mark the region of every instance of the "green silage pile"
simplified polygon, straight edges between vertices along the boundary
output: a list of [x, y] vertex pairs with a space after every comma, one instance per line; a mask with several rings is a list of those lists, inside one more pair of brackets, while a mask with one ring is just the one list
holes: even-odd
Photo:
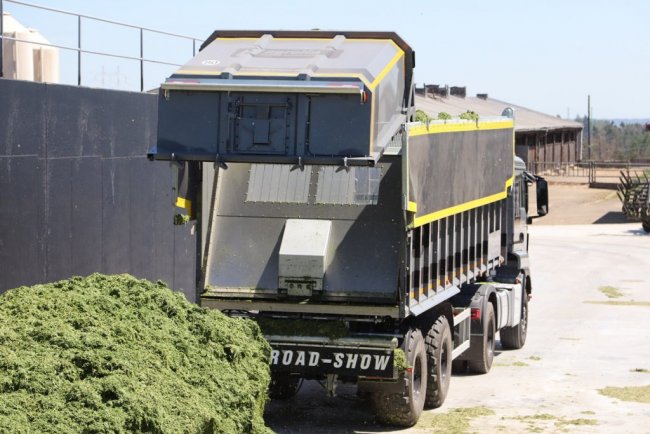
[[267, 432], [262, 417], [269, 380], [268, 364], [270, 348], [253, 321], [229, 318], [219, 312], [202, 309], [186, 301], [182, 295], [171, 291], [163, 284], [139, 280], [127, 275], [109, 276], [95, 274], [86, 278], [74, 278], [54, 283], [14, 289], [0, 296], [0, 432], [98, 432], [208, 433]]

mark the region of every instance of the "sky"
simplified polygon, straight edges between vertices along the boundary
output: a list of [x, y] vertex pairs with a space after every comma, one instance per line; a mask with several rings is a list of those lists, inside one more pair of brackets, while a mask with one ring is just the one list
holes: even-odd
[[[430, 1], [412, 0], [405, 2], [378, 0], [373, 1], [331, 0], [324, 2], [268, 0], [211, 1], [185, 0], [110, 0], [33, 0], [35, 4], [205, 39], [216, 29], [361, 30], [396, 31], [416, 52], [415, 82], [466, 87], [469, 94], [488, 93], [490, 97], [553, 115], [572, 118], [587, 114], [587, 95], [591, 95], [592, 117], [604, 119], [650, 118], [650, 0], [576, 0]], [[82, 58], [83, 84], [137, 90], [139, 84], [139, 63], [85, 54]], [[77, 18], [41, 11], [5, 1], [4, 8], [25, 26], [36, 28], [53, 43], [68, 46], [77, 45]], [[139, 32], [82, 20], [82, 48], [139, 57]], [[144, 57], [181, 64], [193, 57], [191, 41], [158, 36], [144, 32]], [[76, 83], [77, 53], [61, 51], [61, 72], [63, 81]], [[145, 88], [153, 88], [176, 68], [146, 64], [145, 69]]]

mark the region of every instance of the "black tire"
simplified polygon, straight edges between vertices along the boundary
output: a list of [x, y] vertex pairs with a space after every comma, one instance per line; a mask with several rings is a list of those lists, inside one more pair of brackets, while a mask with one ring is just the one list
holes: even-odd
[[519, 349], [523, 347], [526, 341], [528, 322], [528, 295], [525, 289], [522, 289], [523, 292], [522, 297], [521, 317], [518, 325], [513, 327], [504, 327], [500, 332], [501, 345], [505, 349]]
[[646, 223], [647, 222], [643, 222], [642, 225], [643, 230], [648, 233], [650, 233], [650, 222]]
[[287, 399], [293, 397], [298, 391], [300, 385], [301, 379], [300, 377], [291, 375], [286, 373], [272, 373], [269, 388], [269, 397], [272, 399]]
[[441, 406], [445, 400], [449, 387], [451, 375], [452, 363], [452, 341], [450, 327], [446, 317], [440, 316], [428, 331], [425, 341], [427, 356], [428, 374], [426, 391], [425, 408], [436, 408]]
[[480, 359], [468, 361], [469, 368], [472, 373], [483, 374], [489, 372], [493, 362], [496, 340], [496, 324], [494, 310], [492, 304], [488, 302], [484, 311], [482, 320], [483, 328], [483, 333], [480, 353], [482, 356]]
[[465, 360], [459, 360], [457, 359], [452, 361], [452, 374], [457, 375], [462, 375], [467, 373], [468, 369], [468, 362]]
[[424, 339], [420, 330], [411, 328], [405, 337], [403, 345], [408, 365], [412, 367], [403, 373], [404, 393], [396, 393], [374, 392], [373, 397], [377, 421], [382, 424], [404, 427], [413, 426], [419, 418], [424, 406], [427, 383], [427, 356]]

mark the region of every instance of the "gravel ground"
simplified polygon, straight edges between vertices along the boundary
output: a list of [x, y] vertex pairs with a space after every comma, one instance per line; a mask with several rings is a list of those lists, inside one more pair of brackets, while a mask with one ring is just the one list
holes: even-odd
[[[610, 386], [635, 386], [650, 385], [650, 297], [648, 271], [650, 267], [650, 236], [641, 230], [639, 223], [609, 224], [590, 224], [620, 213], [620, 204], [611, 191], [590, 189], [579, 185], [551, 185], [551, 214], [530, 227], [532, 272], [534, 292], [530, 307], [531, 322], [526, 347], [517, 351], [499, 351], [490, 374], [453, 376], [447, 400], [442, 408], [425, 412], [417, 427], [405, 430], [396, 430], [376, 425], [369, 403], [357, 398], [355, 386], [342, 385], [338, 397], [328, 399], [318, 382], [305, 382], [298, 396], [286, 401], [273, 401], [267, 406], [266, 423], [278, 433], [336, 432], [347, 433], [384, 432], [425, 433], [441, 427], [439, 419], [452, 412], [441, 431], [448, 432], [611, 432], [650, 433], [650, 404], [624, 401], [601, 395], [598, 390]], [[488, 415], [466, 417], [469, 412]], [[620, 294], [618, 298], [609, 298], [606, 293]]]

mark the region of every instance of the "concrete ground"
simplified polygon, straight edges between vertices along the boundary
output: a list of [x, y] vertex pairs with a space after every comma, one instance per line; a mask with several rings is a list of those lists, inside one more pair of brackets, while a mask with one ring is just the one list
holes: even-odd
[[[517, 351], [499, 351], [491, 371], [486, 375], [453, 375], [447, 400], [441, 408], [424, 412], [417, 427], [400, 430], [376, 425], [369, 403], [357, 398], [355, 386], [342, 386], [338, 397], [328, 399], [318, 382], [306, 382], [297, 396], [285, 401], [273, 401], [267, 406], [266, 419], [269, 426], [278, 433], [461, 432], [607, 432], [650, 433], [650, 404], [624, 401], [602, 395], [598, 390], [610, 386], [618, 387], [650, 385], [650, 259], [650, 235], [642, 231], [639, 223], [595, 224], [603, 216], [620, 211], [620, 204], [605, 193], [578, 191], [575, 195], [551, 185], [551, 216], [555, 213], [556, 225], [543, 225], [544, 218], [530, 228], [533, 288], [528, 339], [524, 348]], [[583, 224], [570, 226], [578, 214]], [[604, 292], [620, 296], [609, 298]], [[593, 200], [586, 200], [587, 195], [594, 195]]]
[[[553, 183], [552, 179], [549, 190], [550, 211], [548, 215], [534, 221], [534, 225], [591, 224], [626, 223], [626, 219], [622, 212], [622, 206], [615, 190], [589, 188], [587, 184], [565, 183]], [[530, 213], [534, 214], [535, 195], [533, 190], [529, 203]]]

